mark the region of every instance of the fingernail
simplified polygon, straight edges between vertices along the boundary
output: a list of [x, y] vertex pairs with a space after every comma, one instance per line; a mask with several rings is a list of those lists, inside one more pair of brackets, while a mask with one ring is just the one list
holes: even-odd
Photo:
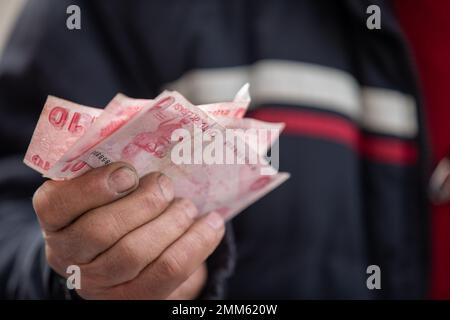
[[138, 178], [135, 171], [125, 166], [118, 169], [111, 174], [109, 178], [109, 186], [118, 193], [123, 193], [128, 191], [135, 187], [138, 182]]
[[220, 229], [223, 227], [224, 223], [224, 221], [222, 217], [216, 212], [213, 212], [208, 215], [207, 220], [206, 222], [214, 229]]
[[166, 200], [170, 201], [172, 200], [174, 196], [174, 192], [172, 182], [167, 176], [161, 173], [159, 177], [158, 178], [158, 183], [161, 190], [161, 191], [166, 199]]

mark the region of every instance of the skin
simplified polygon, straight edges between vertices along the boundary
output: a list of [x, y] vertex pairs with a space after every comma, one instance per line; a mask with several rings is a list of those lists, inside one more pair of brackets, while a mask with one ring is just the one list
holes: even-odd
[[202, 217], [198, 217], [198, 212], [194, 204], [188, 199], [174, 198], [174, 189], [170, 179], [160, 173], [152, 173], [139, 180], [134, 169], [125, 163], [114, 163], [108, 166], [91, 170], [86, 174], [69, 181], [47, 181], [39, 187], [33, 197], [33, 205], [37, 215], [44, 235], [46, 256], [49, 264], [57, 273], [64, 277], [68, 276], [66, 270], [69, 265], [79, 265], [81, 272], [81, 289], [77, 289], [77, 293], [84, 299], [192, 299], [197, 297], [201, 291], [207, 278], [206, 260], [219, 244], [224, 234], [224, 222], [220, 215], [214, 212]]

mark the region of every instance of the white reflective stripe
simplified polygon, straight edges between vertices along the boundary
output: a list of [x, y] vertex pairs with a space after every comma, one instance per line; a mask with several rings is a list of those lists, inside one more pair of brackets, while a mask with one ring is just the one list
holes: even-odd
[[199, 69], [190, 71], [174, 82], [167, 85], [168, 89], [179, 91], [193, 103], [200, 104], [231, 100], [242, 85], [249, 81], [252, 101], [253, 106], [263, 103], [284, 103], [314, 107], [339, 113], [351, 118], [362, 126], [379, 133], [392, 134], [402, 137], [413, 137], [417, 132], [417, 120], [415, 112], [415, 103], [413, 98], [393, 90], [370, 88], [361, 88], [353, 76], [346, 72], [336, 69], [308, 63], [279, 60], [262, 60], [252, 65], [245, 66], [209, 69]]
[[418, 126], [415, 102], [413, 97], [396, 91], [370, 87], [365, 87], [362, 91], [363, 109], [361, 122], [363, 127], [375, 132], [386, 133], [396, 135], [402, 137], [415, 137], [418, 131]]
[[300, 103], [332, 110], [346, 115], [353, 118], [359, 115], [359, 89], [354, 78], [347, 73], [331, 68], [306, 63], [277, 60], [263, 60], [250, 66], [210, 69], [202, 69], [190, 71], [178, 80], [168, 85], [167, 88], [179, 91], [193, 103], [200, 104], [231, 100], [239, 88], [246, 82], [250, 82], [250, 91], [253, 104], [268, 102], [289, 103], [296, 104]]
[[179, 91], [181, 93], [194, 104], [206, 104], [224, 101], [231, 101], [240, 88], [248, 81], [248, 66], [242, 67], [235, 67], [211, 69], [201, 69], [191, 71], [185, 74], [178, 80], [165, 86], [167, 89]]
[[360, 109], [359, 106], [359, 88], [354, 78], [347, 73], [336, 69], [311, 64], [282, 61], [272, 61], [268, 62], [261, 62], [254, 65], [251, 70], [250, 84], [253, 89], [251, 92], [252, 97], [256, 103], [265, 102], [276, 102], [297, 104], [300, 102], [303, 104], [334, 111], [344, 114], [352, 118], [358, 118]]

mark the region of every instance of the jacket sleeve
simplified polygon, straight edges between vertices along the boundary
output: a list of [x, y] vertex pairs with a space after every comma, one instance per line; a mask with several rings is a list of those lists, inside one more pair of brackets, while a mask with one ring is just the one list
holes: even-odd
[[34, 174], [23, 165], [20, 157], [12, 155], [8, 157], [3, 157], [0, 162], [0, 242], [0, 298], [7, 299], [42, 299], [46, 298], [59, 299], [65, 298], [66, 291], [63, 280], [51, 270], [46, 262], [42, 235], [31, 204], [31, 195], [36, 184], [40, 179], [38, 175]]
[[58, 299], [67, 297], [63, 280], [52, 271], [46, 262], [42, 235], [32, 207], [31, 199], [35, 189], [43, 182], [42, 178], [23, 164], [22, 160], [45, 97], [43, 93], [46, 86], [44, 71], [45, 66], [40, 54], [40, 42], [43, 38], [47, 24], [43, 24], [47, 7], [44, 0], [39, 8], [36, 1], [29, 1], [20, 18], [0, 60], [0, 221], [0, 299], [42, 299], [49, 298]]
[[[0, 299], [56, 299], [73, 298], [74, 294], [66, 289], [65, 280], [52, 271], [46, 262], [42, 235], [31, 202], [34, 191], [44, 181], [41, 177], [23, 164], [22, 160], [47, 95], [55, 95], [87, 105], [104, 106], [118, 91], [132, 96], [151, 97], [158, 93], [158, 84], [151, 78], [141, 82], [131, 68], [125, 68], [130, 59], [124, 41], [117, 32], [108, 31], [108, 21], [114, 13], [122, 10], [112, 10], [113, 6], [124, 5], [124, 1], [108, 1], [108, 7], [102, 8], [103, 1], [40, 0], [28, 2], [15, 27], [0, 62]], [[233, 265], [228, 262], [230, 239], [229, 235], [220, 248], [209, 260], [209, 280], [203, 298], [221, 298], [223, 282]], [[67, 6], [78, 3], [82, 10], [82, 30], [71, 31], [66, 28]]]

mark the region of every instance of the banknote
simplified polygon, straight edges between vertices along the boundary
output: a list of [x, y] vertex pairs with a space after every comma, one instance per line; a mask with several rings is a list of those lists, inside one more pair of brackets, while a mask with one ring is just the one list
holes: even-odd
[[217, 119], [225, 118], [236, 119], [244, 117], [251, 101], [249, 91], [249, 84], [247, 83], [238, 91], [234, 98], [231, 102], [222, 102], [209, 104], [199, 105], [198, 106], [201, 110], [207, 113], [211, 116]]
[[86, 133], [88, 129], [102, 113], [102, 109], [93, 108], [73, 103], [69, 101], [49, 96], [46, 101], [24, 158], [24, 163], [41, 173], [44, 174], [75, 144], [78, 139]]
[[[54, 128], [52, 132], [46, 120], [53, 104], [45, 105], [24, 162], [53, 180], [71, 179], [83, 174], [91, 169], [117, 161], [125, 161], [133, 165], [140, 176], [155, 171], [162, 172], [173, 179], [176, 196], [190, 198], [203, 214], [214, 210], [219, 212], [228, 220], [252, 203], [282, 183], [289, 177], [289, 173], [279, 173], [274, 170], [271, 174], [261, 175], [261, 166], [267, 169], [268, 164], [257, 150], [261, 150], [260, 146], [251, 139], [238, 142], [245, 146], [245, 152], [240, 152], [234, 145], [222, 144], [237, 161], [230, 163], [210, 163], [196, 162], [177, 164], [172, 160], [172, 152], [175, 145], [187, 143], [187, 139], [180, 141], [173, 141], [172, 136], [177, 129], [183, 129], [195, 139], [197, 135], [211, 136], [224, 133], [227, 128], [258, 128], [271, 129], [275, 132], [282, 130], [283, 124], [273, 124], [251, 119], [243, 119], [249, 103], [248, 86], [244, 86], [231, 102], [194, 106], [178, 93], [166, 91], [153, 100], [133, 99], [119, 94], [102, 110], [68, 103], [71, 112], [85, 115], [82, 121], [78, 122], [85, 127], [76, 134], [68, 129], [65, 137], [58, 136]], [[52, 142], [45, 148], [46, 154], [53, 154], [46, 158], [47, 165], [36, 165], [33, 154], [42, 154], [40, 136]], [[265, 144], [266, 150], [278, 136], [275, 134]], [[199, 153], [190, 145], [193, 159]], [[247, 158], [259, 159], [257, 163], [248, 163]], [[207, 143], [201, 141], [201, 147], [208, 147]], [[56, 153], [56, 145], [61, 145]], [[237, 136], [237, 140], [244, 138]]]
[[[52, 96], [48, 97], [36, 127], [24, 160], [26, 164], [46, 176], [48, 170], [70, 150], [70, 155], [74, 157], [90, 147], [86, 142], [101, 141], [124, 124], [142, 108], [153, 103], [152, 99], [134, 99], [119, 93], [102, 109], [85, 106]], [[248, 85], [244, 85], [231, 102], [223, 102], [197, 106], [207, 113], [218, 118], [218, 122], [226, 122], [226, 126], [230, 124], [226, 119], [233, 118], [242, 118], [246, 113], [250, 99], [248, 91]], [[65, 156], [69, 159], [69, 153]]]

